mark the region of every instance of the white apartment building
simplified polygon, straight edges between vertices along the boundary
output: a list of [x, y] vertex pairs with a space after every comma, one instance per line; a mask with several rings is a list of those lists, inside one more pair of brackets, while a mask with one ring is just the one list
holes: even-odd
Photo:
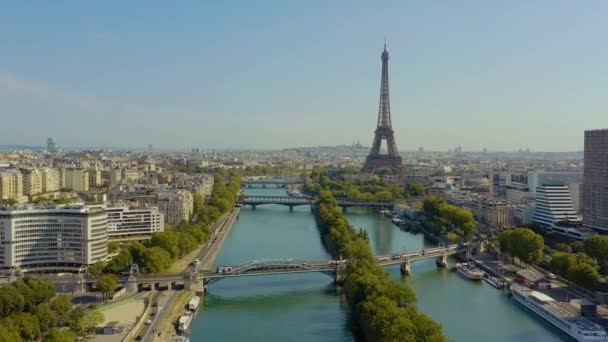
[[62, 186], [61, 175], [60, 170], [53, 168], [45, 168], [41, 170], [41, 182], [42, 192], [46, 193], [47, 192], [52, 192], [60, 190]]
[[90, 169], [88, 170], [89, 188], [93, 188], [98, 187], [102, 185], [102, 177], [101, 170], [97, 169]]
[[87, 170], [81, 169], [72, 168], [64, 170], [65, 188], [71, 189], [72, 191], [81, 192], [85, 192], [89, 190], [89, 174]]
[[107, 207], [108, 225], [108, 235], [110, 239], [139, 238], [146, 238], [150, 237], [152, 233], [164, 231], [164, 215], [155, 207], [132, 207], [125, 205]]
[[0, 268], [7, 268], [18, 267], [24, 270], [33, 269], [55, 270], [68, 269], [76, 269], [83, 265], [90, 265], [107, 257], [108, 223], [105, 207], [101, 206], [92, 207], [81, 205], [47, 206], [37, 206], [28, 204], [7, 208], [0, 208]]

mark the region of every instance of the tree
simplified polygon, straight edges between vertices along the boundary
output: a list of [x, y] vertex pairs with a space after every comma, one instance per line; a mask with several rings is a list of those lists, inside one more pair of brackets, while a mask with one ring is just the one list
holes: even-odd
[[597, 258], [598, 262], [608, 260], [608, 236], [604, 235], [596, 235], [583, 240], [584, 250], [586, 254], [593, 258]]
[[68, 319], [73, 306], [71, 301], [69, 297], [65, 295], [59, 295], [50, 303], [51, 309], [56, 313], [58, 318], [60, 322], [64, 322]]
[[569, 253], [563, 252], [554, 252], [551, 256], [551, 260], [550, 265], [552, 270], [558, 274], [563, 276], [567, 276], [570, 270], [577, 262], [575, 255]]
[[71, 332], [68, 330], [64, 329], [52, 328], [48, 333], [43, 336], [43, 341], [46, 342], [72, 342], [76, 340], [76, 336]]
[[180, 253], [180, 257], [185, 255], [192, 251], [196, 248], [198, 244], [195, 238], [191, 235], [186, 232], [179, 232], [178, 235], [178, 245]]
[[105, 269], [105, 264], [101, 261], [97, 261], [95, 264], [91, 265], [88, 269], [89, 275], [90, 273], [93, 277], [97, 278], [102, 274], [104, 267]]
[[423, 201], [422, 209], [425, 216], [429, 219], [434, 219], [440, 216], [440, 207], [447, 204], [444, 199], [436, 196], [427, 196]]
[[542, 258], [544, 246], [544, 241], [543, 237], [527, 228], [517, 228], [501, 232], [498, 236], [501, 251], [519, 259], [523, 262], [529, 264], [539, 262]]
[[12, 325], [12, 321], [11, 323], [9, 319], [4, 319], [0, 321], [0, 342], [19, 342], [23, 341], [22, 339], [16, 330]]
[[150, 273], [157, 273], [162, 272], [169, 268], [173, 260], [171, 256], [167, 251], [162, 248], [158, 247], [152, 247], [145, 250], [142, 256], [141, 263], [142, 271]]
[[18, 289], [11, 285], [0, 286], [0, 317], [6, 317], [13, 313], [21, 312], [25, 305], [25, 300], [22, 294], [18, 290]]
[[109, 253], [113, 253], [117, 251], [120, 247], [120, 243], [116, 241], [111, 241], [109, 242], [108, 243], [108, 251]]
[[118, 279], [114, 274], [105, 274], [100, 276], [96, 283], [98, 289], [102, 292], [104, 299], [109, 298], [119, 286]]
[[114, 274], [122, 272], [128, 270], [134, 262], [131, 252], [127, 249], [123, 249], [107, 264], [106, 268], [107, 272], [114, 273]]
[[159, 232], [153, 233], [150, 242], [150, 246], [154, 247], [159, 247], [163, 249], [169, 253], [172, 259], [176, 259], [180, 255], [180, 251], [178, 243], [178, 238], [177, 234], [173, 231], [165, 231], [163, 232]]
[[9, 318], [13, 323], [13, 325], [17, 330], [18, 334], [25, 340], [29, 341], [33, 340], [41, 334], [40, 327], [37, 317], [29, 313], [21, 312], [12, 314]]
[[589, 264], [584, 263], [580, 264], [577, 264], [572, 267], [569, 272], [568, 278], [575, 283], [581, 286], [590, 290], [595, 290], [596, 285], [600, 278], [599, 274], [596, 268]]
[[37, 306], [34, 311], [35, 316], [37, 317], [41, 332], [44, 333], [48, 331], [52, 328], [56, 326], [58, 322], [58, 319], [56, 314], [48, 303], [44, 303]]
[[104, 321], [104, 316], [101, 312], [96, 310], [92, 310], [84, 314], [84, 315], [80, 321], [80, 329], [84, 336], [89, 334], [94, 331], [94, 329]]
[[411, 196], [421, 196], [425, 194], [426, 192], [426, 187], [421, 183], [416, 182], [412, 182], [405, 185], [405, 192], [409, 194]]

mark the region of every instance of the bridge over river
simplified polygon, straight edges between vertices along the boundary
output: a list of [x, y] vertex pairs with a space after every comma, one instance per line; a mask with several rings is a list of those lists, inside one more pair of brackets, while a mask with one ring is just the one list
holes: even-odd
[[[253, 276], [266, 276], [295, 273], [323, 273], [334, 278], [335, 282], [339, 283], [343, 280], [341, 273], [348, 264], [348, 260], [330, 260], [312, 261], [292, 259], [259, 259], [240, 265], [219, 266], [216, 270], [201, 270], [193, 268], [186, 272], [174, 273], [139, 274], [137, 265], [133, 265], [130, 273], [119, 277], [119, 281], [132, 293], [145, 288], [185, 288], [195, 290], [202, 290], [203, 286], [220, 280], [231, 278]], [[411, 273], [411, 263], [421, 260], [435, 258], [439, 267], [446, 267], [448, 256], [469, 252], [470, 248], [467, 244], [455, 244], [445, 247], [439, 247], [393, 254], [376, 256], [376, 262], [381, 266], [401, 265], [401, 273], [406, 274]], [[70, 286], [73, 292], [84, 291], [95, 283], [96, 279], [84, 272], [76, 275], [68, 275], [61, 277], [54, 275], [31, 275], [40, 278], [45, 278], [54, 282], [60, 288]]]
[[[288, 206], [291, 212], [295, 206], [306, 205], [313, 205], [317, 202], [317, 197], [307, 196], [271, 196], [249, 195], [239, 197], [237, 202], [242, 205], [246, 205], [251, 206], [254, 211], [258, 205], [276, 204]], [[345, 212], [348, 207], [356, 206], [377, 209], [393, 208], [396, 203], [394, 200], [364, 200], [344, 198], [335, 198], [339, 205]]]
[[304, 179], [298, 177], [293, 178], [245, 178], [241, 180], [241, 186], [250, 188], [253, 187], [260, 187], [265, 188], [270, 186], [280, 188], [284, 188], [290, 185], [295, 185], [299, 184], [303, 185], [305, 183]]

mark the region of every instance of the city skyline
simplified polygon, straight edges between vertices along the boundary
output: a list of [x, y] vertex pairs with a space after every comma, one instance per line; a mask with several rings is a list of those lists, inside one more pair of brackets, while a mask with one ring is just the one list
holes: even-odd
[[[464, 5], [449, 5], [387, 3], [385, 7], [332, 5], [316, 2], [303, 6], [266, 1], [257, 7], [244, 2], [237, 6], [198, 4], [176, 8], [151, 5], [145, 8], [124, 6], [119, 10], [92, 5], [85, 8], [72, 4], [14, 4], [0, 14], [0, 35], [6, 43], [0, 49], [0, 99], [4, 104], [0, 144], [42, 145], [47, 136], [56, 137], [59, 146], [111, 146], [143, 149], [150, 143], [162, 150], [201, 147], [212, 149], [276, 149], [284, 147], [340, 145], [357, 139], [366, 147], [373, 141], [368, 131], [377, 118], [378, 58], [386, 34], [391, 55], [392, 113], [397, 145], [404, 151], [412, 151], [423, 145], [427, 150], [447, 150], [461, 144], [467, 150], [510, 151], [529, 148], [536, 151], [583, 151], [583, 130], [606, 127], [603, 113], [608, 105], [601, 91], [608, 86], [608, 73], [602, 72], [608, 49], [596, 43], [607, 33], [600, 17], [608, 5], [600, 2], [587, 3], [588, 7], [570, 6], [565, 2], [498, 5], [468, 2]], [[217, 18], [219, 12], [231, 14]]]

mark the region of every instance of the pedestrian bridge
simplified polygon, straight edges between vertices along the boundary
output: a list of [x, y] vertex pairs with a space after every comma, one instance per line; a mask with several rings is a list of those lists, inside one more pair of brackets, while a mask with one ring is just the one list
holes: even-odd
[[[318, 200], [314, 197], [310, 196], [270, 196], [247, 195], [239, 197], [238, 202], [242, 205], [250, 205], [254, 211], [258, 205], [271, 204], [276, 204], [288, 206], [292, 212], [294, 206], [307, 205], [313, 205]], [[342, 198], [335, 198], [338, 204], [345, 212], [348, 207], [358, 206], [361, 207], [367, 207], [377, 209], [391, 208], [397, 203], [393, 200], [365, 200]]]

